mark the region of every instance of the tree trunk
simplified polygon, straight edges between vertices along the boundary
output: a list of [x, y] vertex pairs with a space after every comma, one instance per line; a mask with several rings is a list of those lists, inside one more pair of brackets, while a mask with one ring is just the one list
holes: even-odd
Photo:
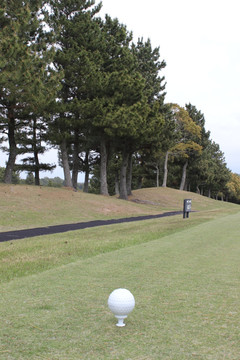
[[33, 147], [34, 159], [35, 171], [34, 169], [35, 184], [36, 186], [40, 186], [40, 167], [38, 154], [37, 137], [37, 128], [36, 119], [34, 119], [33, 122]]
[[100, 150], [101, 156], [100, 175], [100, 193], [103, 195], [107, 196], [109, 195], [108, 191], [107, 176], [107, 159], [108, 161], [106, 142], [104, 138], [102, 138], [101, 141], [101, 146]]
[[64, 182], [66, 187], [73, 187], [72, 182], [70, 171], [69, 163], [68, 158], [67, 147], [66, 143], [66, 139], [63, 139], [60, 145], [61, 155], [62, 162], [64, 174]]
[[139, 176], [137, 180], [137, 188], [140, 189], [142, 188], [143, 178], [142, 176]]
[[88, 193], [89, 179], [89, 171], [86, 171], [85, 173], [84, 184], [83, 188], [83, 192]]
[[34, 151], [35, 171], [34, 170], [35, 184], [36, 186], [40, 186], [40, 178], [39, 163], [38, 152], [36, 151]]
[[85, 172], [85, 176], [84, 183], [83, 192], [88, 193], [89, 177], [89, 171], [90, 173], [89, 164], [89, 151], [86, 151], [84, 164]]
[[184, 190], [186, 181], [187, 168], [188, 164], [188, 160], [187, 159], [183, 167], [182, 177], [180, 186], [180, 190]]
[[168, 162], [169, 152], [167, 151], [165, 156], [164, 167], [164, 173], [162, 187], [166, 187], [167, 185], [168, 168]]
[[77, 190], [78, 175], [79, 169], [79, 157], [78, 159], [79, 151], [78, 133], [76, 130], [74, 136], [73, 153], [73, 160], [72, 177], [72, 182], [73, 188]]
[[12, 183], [12, 177], [14, 169], [14, 167], [17, 155], [17, 150], [15, 138], [15, 120], [13, 116], [13, 114], [9, 114], [8, 123], [8, 132], [9, 150], [9, 154], [7, 163], [4, 176], [4, 182], [8, 184]]
[[127, 190], [127, 194], [128, 196], [132, 195], [132, 154], [129, 154], [128, 163], [127, 170], [128, 168], [126, 182]]
[[208, 192], [208, 197], [211, 198], [211, 189], [209, 187]]
[[158, 189], [159, 186], [159, 173], [160, 173], [159, 169], [159, 165], [157, 163], [156, 168], [156, 172], [157, 170], [156, 177], [156, 185]]
[[143, 171], [141, 170], [144, 168], [144, 164], [145, 165], [143, 160], [141, 160], [139, 165], [140, 167], [139, 176], [137, 178], [137, 188], [140, 189], [141, 189], [143, 185], [144, 177], [142, 175]]
[[120, 194], [119, 198], [125, 200], [129, 199], [128, 198], [127, 189], [127, 180], [126, 182], [127, 176], [127, 170], [129, 157], [129, 153], [128, 153], [125, 148], [122, 155], [122, 163], [120, 173]]
[[119, 196], [118, 195], [120, 194], [119, 185], [119, 174], [118, 170], [116, 170], [115, 175], [115, 195]]

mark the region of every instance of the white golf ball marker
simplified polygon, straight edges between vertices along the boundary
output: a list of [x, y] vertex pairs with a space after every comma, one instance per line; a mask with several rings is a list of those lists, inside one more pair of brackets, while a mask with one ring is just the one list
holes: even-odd
[[125, 326], [124, 319], [127, 318], [128, 314], [134, 309], [135, 305], [135, 301], [134, 297], [129, 290], [120, 288], [115, 290], [110, 294], [110, 295], [108, 299], [108, 306], [109, 308], [118, 320], [118, 323], [115, 325], [119, 327], [123, 327]]

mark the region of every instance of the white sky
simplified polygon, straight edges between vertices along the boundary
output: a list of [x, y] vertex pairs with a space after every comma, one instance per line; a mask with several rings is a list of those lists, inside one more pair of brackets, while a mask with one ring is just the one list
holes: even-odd
[[[128, 30], [133, 32], [134, 40], [137, 41], [138, 37], [142, 37], [146, 40], [150, 37], [153, 48], [160, 46], [161, 60], [165, 60], [167, 65], [162, 74], [166, 79], [167, 102], [175, 102], [182, 106], [189, 102], [205, 115], [206, 129], [211, 131], [211, 138], [220, 145], [220, 149], [224, 152], [227, 164], [230, 170], [240, 174], [240, 114], [240, 23], [239, 19], [240, 9], [240, 0], [234, 0], [151, 0], [146, 1], [134, 0], [102, 0], [103, 7], [100, 15], [109, 14], [112, 18], [117, 17], [119, 21], [127, 26]], [[59, 168], [51, 173], [41, 173], [41, 177], [48, 176], [58, 176], [63, 177], [63, 170]], [[52, 151], [45, 155], [45, 161], [57, 162], [56, 153]], [[3, 158], [1, 157], [0, 166], [4, 166]]]
[[211, 131], [211, 139], [218, 143], [224, 153], [228, 167], [234, 172], [240, 173], [240, 36], [240, 0], [234, 0], [150, 0], [146, 1], [132, 0], [102, 0], [103, 6], [102, 13], [107, 13], [112, 17], [117, 17], [119, 21], [127, 26], [128, 30], [133, 32], [135, 42], [139, 37], [150, 38], [154, 48], [160, 46], [160, 57], [166, 61], [167, 65], [163, 73], [166, 79], [166, 101], [177, 103], [182, 106], [189, 102], [204, 114], [206, 122], [205, 128]]

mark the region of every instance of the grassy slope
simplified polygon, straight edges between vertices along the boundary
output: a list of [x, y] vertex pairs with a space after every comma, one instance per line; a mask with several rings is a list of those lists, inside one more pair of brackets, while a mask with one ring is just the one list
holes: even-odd
[[113, 197], [112, 198], [78, 192], [67, 189], [62, 189], [43, 187], [39, 187], [20, 185], [8, 185], [0, 184], [0, 231], [4, 231], [42, 226], [47, 226], [56, 224], [71, 223], [99, 219], [119, 218], [127, 216], [134, 216], [146, 214], [154, 214], [172, 210], [182, 210], [183, 202], [184, 198], [192, 198], [193, 202], [193, 210], [200, 211], [207, 211], [208, 215], [229, 212], [233, 212], [238, 210], [239, 206], [214, 200], [192, 193], [165, 188], [156, 188], [133, 191], [133, 195], [130, 199], [138, 202], [120, 200]]
[[[239, 263], [240, 249], [239, 242], [240, 218], [239, 214], [225, 216], [149, 242], [84, 259], [38, 274], [14, 280], [1, 286], [0, 329], [1, 344], [0, 355], [5, 360], [19, 359], [24, 360], [50, 359], [55, 360], [160, 360], [190, 360], [194, 359], [209, 360], [239, 360], [239, 330], [240, 318], [239, 275], [240, 267]], [[120, 329], [115, 326], [116, 321], [107, 307], [107, 299], [111, 291], [119, 287], [129, 288], [135, 296], [136, 306], [126, 321], [126, 328]]]
[[[62, 189], [45, 187], [23, 186], [11, 186], [0, 184], [0, 197], [1, 201], [0, 212], [0, 231], [27, 228], [39, 226], [46, 226], [56, 224], [71, 223], [90, 220], [124, 217], [125, 215], [141, 214], [145, 211], [142, 206], [129, 202], [120, 201], [114, 198], [103, 197], [95, 195], [79, 192], [75, 192], [70, 189]], [[146, 210], [150, 213], [154, 213], [154, 210]]]

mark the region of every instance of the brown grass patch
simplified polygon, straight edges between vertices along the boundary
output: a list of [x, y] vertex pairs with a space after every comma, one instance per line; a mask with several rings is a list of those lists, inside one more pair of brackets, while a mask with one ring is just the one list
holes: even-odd
[[76, 192], [68, 188], [58, 188], [0, 184], [0, 231], [3, 231], [61, 224], [73, 223], [92, 220], [118, 218], [161, 213], [167, 211], [177, 211], [182, 210], [184, 198], [192, 198], [192, 209], [196, 211], [221, 211], [225, 209], [236, 211], [236, 206], [239, 210], [239, 205], [225, 203], [204, 197], [197, 194], [177, 190], [168, 188], [152, 188], [137, 190], [133, 191], [133, 195], [129, 197], [129, 201], [120, 200], [115, 197], [108, 197], [80, 192]]
[[133, 195], [128, 199], [137, 202], [148, 205], [152, 205], [166, 211], [167, 210], [181, 210], [183, 207], [183, 199], [192, 199], [192, 210], [199, 211], [207, 209], [208, 210], [225, 207], [235, 207], [239, 205], [235, 205], [226, 203], [205, 197], [195, 193], [185, 191], [181, 191], [176, 189], [158, 187], [160, 188], [149, 188], [137, 190], [133, 191]]
[[116, 218], [157, 213], [155, 208], [150, 209], [142, 205], [136, 204], [118, 199], [114, 197], [106, 197], [98, 195], [88, 194], [79, 191], [76, 192], [71, 189], [65, 188], [40, 187], [21, 185], [10, 185], [0, 184], [0, 197], [1, 201], [0, 210], [0, 231], [6, 231], [12, 229], [20, 229], [39, 226], [47, 226], [57, 224], [72, 223], [91, 220]]

